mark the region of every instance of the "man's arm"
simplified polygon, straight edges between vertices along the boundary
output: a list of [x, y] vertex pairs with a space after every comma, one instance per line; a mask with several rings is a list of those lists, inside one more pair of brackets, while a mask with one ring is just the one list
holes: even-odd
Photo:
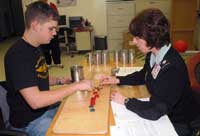
[[65, 87], [60, 88], [52, 91], [40, 91], [38, 87], [36, 86], [25, 88], [20, 90], [20, 92], [23, 97], [30, 106], [31, 108], [36, 109], [37, 109], [48, 106], [62, 100], [65, 97], [70, 95], [76, 91], [79, 90], [87, 90], [92, 89], [91, 81], [85, 80], [78, 83], [74, 83]]
[[49, 77], [49, 84], [52, 85], [58, 85], [67, 84], [71, 83], [71, 78], [65, 77]]

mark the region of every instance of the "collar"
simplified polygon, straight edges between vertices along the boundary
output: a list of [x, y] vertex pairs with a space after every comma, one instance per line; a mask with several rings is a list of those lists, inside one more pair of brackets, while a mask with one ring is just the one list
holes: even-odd
[[171, 42], [168, 46], [166, 45], [162, 47], [159, 51], [157, 55], [154, 55], [152, 52], [151, 54], [150, 59], [150, 63], [151, 69], [154, 65], [155, 64], [160, 64], [160, 63], [163, 59], [165, 55], [170, 48], [171, 46]]

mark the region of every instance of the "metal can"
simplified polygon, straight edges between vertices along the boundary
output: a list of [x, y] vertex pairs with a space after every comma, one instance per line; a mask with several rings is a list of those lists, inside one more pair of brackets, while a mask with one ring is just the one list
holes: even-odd
[[102, 53], [102, 64], [106, 65], [107, 64], [109, 63], [109, 51], [105, 50], [103, 50]]
[[79, 65], [74, 65], [70, 67], [71, 75], [72, 82], [78, 82], [84, 79], [83, 66]]
[[128, 64], [128, 50], [121, 50], [120, 55], [121, 56], [120, 59], [121, 63], [124, 65]]
[[119, 52], [120, 51], [116, 50], [114, 52], [114, 60], [115, 64], [117, 64], [118, 66], [119, 60]]
[[93, 63], [93, 54], [91, 52], [87, 54], [87, 63], [90, 65], [94, 64]]
[[129, 49], [128, 54], [128, 60], [129, 64], [133, 64], [135, 55], [135, 51], [133, 49]]
[[101, 52], [102, 51], [98, 50], [94, 52], [94, 64], [98, 65], [102, 64], [101, 53]]

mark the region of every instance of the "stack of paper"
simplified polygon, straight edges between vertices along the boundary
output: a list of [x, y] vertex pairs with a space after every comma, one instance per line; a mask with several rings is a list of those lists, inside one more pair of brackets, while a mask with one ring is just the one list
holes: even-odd
[[113, 112], [116, 124], [116, 126], [110, 126], [110, 130], [111, 136], [178, 136], [176, 132], [167, 115], [161, 117], [159, 120], [153, 121], [141, 118], [136, 114], [135, 113], [128, 110], [126, 108], [124, 105], [116, 104], [118, 103], [111, 102]]

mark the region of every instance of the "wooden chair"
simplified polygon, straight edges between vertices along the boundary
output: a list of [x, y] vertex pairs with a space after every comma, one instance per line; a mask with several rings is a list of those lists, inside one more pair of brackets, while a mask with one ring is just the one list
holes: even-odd
[[192, 89], [193, 89], [194, 93], [198, 95], [199, 97], [200, 95], [200, 52], [196, 54], [189, 58], [186, 64], [187, 64], [187, 67], [190, 81]]
[[[200, 104], [200, 52], [199, 52], [188, 59], [186, 65], [187, 63], [187, 67], [190, 81], [193, 92], [194, 97], [199, 104]], [[200, 136], [200, 128], [199, 130], [194, 133], [196, 134], [191, 135], [193, 136], [193, 135], [196, 136]]]
[[189, 58], [186, 64], [187, 64], [187, 67], [190, 80], [192, 89], [196, 92], [200, 94], [200, 52], [196, 54]]

